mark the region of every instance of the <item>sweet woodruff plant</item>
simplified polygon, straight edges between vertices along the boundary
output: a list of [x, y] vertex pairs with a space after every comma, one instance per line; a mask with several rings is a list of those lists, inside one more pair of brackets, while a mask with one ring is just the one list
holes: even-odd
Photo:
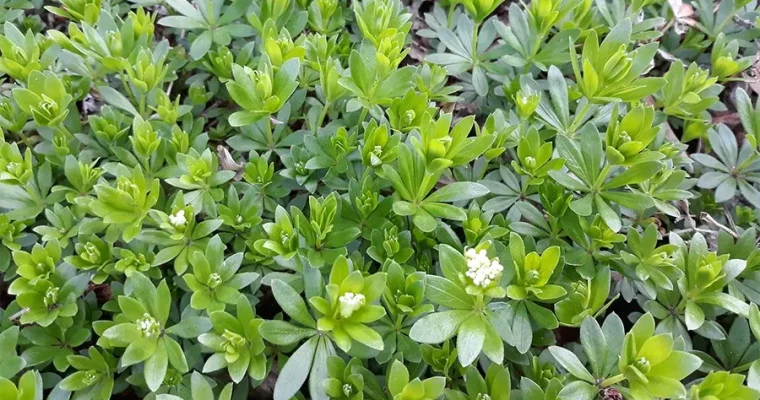
[[0, 0], [0, 399], [377, 400], [760, 400], [760, 145], [759, 73], [760, 8], [750, 0], [51, 0]]

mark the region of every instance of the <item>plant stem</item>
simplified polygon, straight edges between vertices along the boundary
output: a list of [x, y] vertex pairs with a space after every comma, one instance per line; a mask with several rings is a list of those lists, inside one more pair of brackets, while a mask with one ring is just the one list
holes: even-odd
[[120, 73], [120, 77], [122, 84], [133, 103], [137, 103], [137, 99], [132, 90], [131, 86], [130, 86], [126, 77], [124, 73]]
[[272, 129], [271, 124], [270, 116], [267, 116], [264, 118], [265, 122], [265, 131], [267, 138], [268, 143], [270, 150], [274, 150], [274, 141]]
[[570, 135], [569, 136], [573, 137], [578, 126], [577, 125], [584, 119], [586, 115], [589, 111], [591, 107], [591, 102], [587, 99], [587, 100], [581, 109], [580, 112], [576, 112], [575, 117], [570, 127]]
[[613, 376], [606, 379], [601, 382], [600, 385], [603, 388], [609, 387], [626, 379], [624, 375], [623, 374], [620, 374]]
[[429, 173], [425, 173], [421, 182], [414, 200], [417, 203], [421, 203], [430, 191], [435, 184], [436, 183], [430, 184], [433, 182], [437, 182], [440, 175], [434, 176], [434, 174]]
[[315, 131], [322, 127], [323, 122], [327, 115], [329, 110], [330, 104], [329, 102], [325, 102], [324, 106], [317, 121], [317, 123], [315, 127]]
[[396, 321], [395, 325], [395, 329], [398, 331], [401, 327], [405, 316], [402, 314], [403, 315], [398, 315]]
[[612, 167], [610, 164], [605, 164], [605, 165], [598, 175], [596, 182], [594, 182], [594, 189], [599, 189], [603, 186], [604, 182]]
[[477, 64], [478, 56], [478, 52], [477, 48], [478, 40], [479, 28], [480, 24], [479, 23], [475, 23], [473, 28], [472, 47], [472, 58], [474, 63]]
[[363, 123], [367, 116], [369, 109], [365, 107], [366, 108], [363, 108], [358, 121], [358, 127], [362, 129], [363, 129]]
[[63, 122], [61, 122], [58, 127], [59, 131], [60, 131], [65, 135], [67, 139], [70, 139], [74, 138], [74, 137], [68, 129]]
[[33, 144], [28, 136], [26, 136], [23, 131], [20, 131], [16, 134], [28, 149], [32, 150], [33, 148]]

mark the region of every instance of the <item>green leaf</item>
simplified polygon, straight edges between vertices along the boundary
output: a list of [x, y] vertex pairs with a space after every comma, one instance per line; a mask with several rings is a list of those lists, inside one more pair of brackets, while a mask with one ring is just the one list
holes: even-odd
[[196, 371], [193, 371], [191, 378], [191, 386], [192, 400], [203, 400], [214, 399], [214, 395], [211, 386], [203, 375]]
[[518, 351], [522, 354], [526, 353], [529, 349], [533, 340], [533, 332], [525, 303], [524, 301], [518, 304], [514, 311], [514, 317], [512, 323], [512, 330], [515, 340], [514, 344]]
[[205, 23], [201, 22], [185, 16], [168, 16], [161, 18], [158, 22], [159, 25], [165, 26], [178, 29], [200, 29], [206, 27]]
[[105, 102], [127, 112], [132, 115], [139, 115], [139, 112], [125, 96], [115, 89], [109, 86], [98, 86], [98, 91]]
[[552, 346], [548, 348], [554, 358], [564, 369], [577, 378], [592, 384], [595, 382], [594, 378], [583, 365], [576, 355], [572, 352], [563, 348], [555, 346]]
[[454, 336], [462, 323], [472, 315], [472, 311], [460, 310], [448, 310], [429, 314], [423, 317], [412, 326], [409, 336], [417, 342], [435, 344], [440, 343]]
[[156, 347], [154, 353], [145, 361], [144, 376], [149, 389], [155, 392], [162, 384], [167, 370], [168, 362], [168, 356], [166, 348], [163, 342], [160, 342]]
[[456, 182], [447, 185], [433, 193], [425, 199], [425, 202], [454, 202], [474, 199], [485, 195], [489, 193], [488, 189], [483, 185], [473, 182]]
[[452, 281], [459, 278], [459, 274], [464, 272], [466, 268], [466, 260], [463, 254], [454, 248], [446, 244], [441, 244], [439, 247], [439, 260], [444, 277]]
[[195, 39], [191, 44], [189, 54], [193, 60], [198, 60], [202, 58], [208, 52], [210, 48], [212, 43], [213, 33], [212, 31], [205, 31], [197, 37]]
[[695, 299], [695, 301], [719, 306], [733, 313], [747, 317], [749, 312], [749, 307], [746, 303], [727, 293], [715, 292], [717, 293], [706, 293], [699, 296]]
[[342, 326], [353, 340], [355, 340], [371, 348], [382, 351], [384, 346], [382, 337], [374, 330], [361, 323], [355, 323], [348, 321], [343, 321]]
[[750, 305], [750, 309], [748, 318], [749, 320], [749, 325], [754, 336], [755, 336], [756, 340], [760, 341], [760, 311], [757, 304], [753, 303]]
[[312, 337], [297, 349], [290, 357], [281, 370], [274, 389], [274, 400], [289, 400], [299, 391], [309, 374], [319, 341], [319, 337]]
[[608, 351], [606, 339], [602, 329], [594, 318], [589, 316], [585, 318], [581, 325], [580, 337], [582, 346], [588, 358], [589, 363], [595, 376], [603, 376], [602, 372]]
[[760, 360], [755, 360], [750, 366], [747, 375], [747, 386], [755, 390], [756, 391], [760, 391]]
[[308, 311], [305, 303], [300, 295], [288, 284], [280, 280], [273, 280], [271, 285], [273, 294], [278, 303], [283, 310], [287, 314], [296, 321], [308, 327], [316, 328], [316, 322]]
[[191, 4], [185, 0], [166, 0], [166, 3], [172, 8], [183, 15], [196, 21], [202, 22], [206, 21], [205, 20], [204, 16]]
[[425, 295], [430, 300], [435, 303], [452, 309], [471, 310], [473, 306], [473, 298], [457, 285], [445, 278], [432, 275], [428, 275], [425, 279], [426, 284]]
[[695, 330], [701, 327], [705, 320], [705, 315], [703, 310], [695, 303], [691, 301], [687, 301], [685, 309], [685, 319], [686, 325], [688, 330]]
[[459, 361], [462, 366], [468, 366], [475, 360], [482, 350], [486, 333], [486, 329], [481, 315], [476, 314], [466, 319], [461, 325], [458, 330], [457, 339], [457, 345]]
[[271, 320], [261, 324], [259, 331], [263, 338], [274, 344], [285, 346], [297, 343], [306, 338], [313, 336], [317, 334], [317, 330], [300, 327], [283, 321]]
[[662, 169], [662, 163], [654, 161], [637, 164], [626, 169], [620, 174], [605, 183], [604, 188], [607, 189], [615, 188], [627, 185], [636, 184], [652, 178], [654, 175]]
[[574, 381], [564, 386], [557, 395], [557, 398], [562, 399], [585, 400], [592, 400], [598, 398], [599, 392], [598, 388], [594, 385], [581, 381]]
[[197, 338], [199, 335], [208, 331], [213, 327], [210, 319], [205, 317], [187, 317], [179, 323], [168, 328], [167, 333], [179, 336], [186, 339]]
[[169, 337], [165, 337], [164, 340], [168, 357], [168, 360], [171, 366], [177, 370], [182, 373], [186, 373], [189, 369], [187, 363], [184, 353], [181, 347], [178, 342], [173, 339]]
[[387, 383], [389, 392], [394, 396], [401, 393], [406, 386], [410, 380], [409, 373], [406, 367], [398, 360], [394, 360], [394, 361], [390, 368], [388, 375], [388, 383]]
[[18, 338], [19, 330], [18, 326], [12, 326], [0, 333], [0, 378], [4, 378], [9, 379], [14, 377], [17, 373], [23, 369], [26, 363], [23, 358], [18, 356], [16, 353], [16, 347]]

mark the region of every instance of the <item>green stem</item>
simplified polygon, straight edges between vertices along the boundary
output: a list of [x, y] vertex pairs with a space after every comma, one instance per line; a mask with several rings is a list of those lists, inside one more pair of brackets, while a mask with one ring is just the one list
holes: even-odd
[[33, 149], [33, 145], [30, 139], [27, 135], [24, 134], [23, 130], [16, 133], [16, 134], [28, 149], [32, 150]]
[[329, 110], [330, 104], [329, 102], [325, 102], [323, 109], [317, 121], [317, 123], [315, 127], [315, 131], [322, 127], [323, 122], [327, 115]]
[[63, 122], [61, 122], [58, 127], [58, 130], [62, 132], [68, 139], [70, 139], [74, 138], [70, 131], [68, 129]]
[[366, 118], [368, 114], [369, 109], [365, 107], [366, 108], [363, 108], [358, 121], [358, 127], [361, 129], [363, 129], [363, 123]]
[[398, 315], [396, 320], [395, 327], [396, 330], [400, 330], [401, 327], [404, 319], [404, 315], [402, 314], [403, 315]]
[[626, 379], [624, 375], [623, 374], [620, 374], [613, 376], [606, 379], [601, 382], [600, 385], [603, 389], [604, 388], [611, 386], [620, 382]]
[[[439, 174], [425, 173], [422, 181], [418, 189], [417, 194], [415, 198], [415, 203], [417, 204], [421, 203], [433, 187], [440, 176]], [[433, 180], [432, 185], [430, 184]]]
[[688, 294], [687, 292], [687, 297], [682, 298], [682, 299], [676, 307], [675, 310], [676, 313], [679, 314], [685, 309], [688, 299]]
[[594, 184], [594, 189], [600, 190], [604, 183], [604, 182], [610, 171], [612, 167], [610, 164], [606, 164], [600, 172], [595, 183]]
[[477, 63], [478, 57], [477, 45], [478, 41], [479, 27], [480, 23], [475, 23], [473, 28], [472, 49], [472, 55], [473, 61]]
[[587, 99], [587, 100], [581, 109], [580, 112], [576, 112], [575, 117], [571, 125], [570, 129], [571, 137], [574, 136], [575, 131], [578, 127], [577, 125], [584, 119], [586, 115], [589, 111], [591, 107], [591, 102]]
[[485, 303], [484, 296], [483, 294], [479, 294], [476, 296], [474, 310], [480, 311], [481, 312], [483, 311], [485, 307]]
[[141, 117], [145, 118], [146, 108], [146, 96], [142, 96], [139, 100], [138, 110]]
[[121, 72], [120, 77], [122, 84], [133, 103], [137, 103], [137, 99], [135, 95], [132, 90], [132, 89], [127, 80], [126, 74], [122, 73]]
[[274, 150], [274, 142], [273, 133], [271, 125], [271, 121], [270, 116], [266, 116], [264, 117], [265, 125], [265, 131], [267, 138], [268, 145], [270, 150]]

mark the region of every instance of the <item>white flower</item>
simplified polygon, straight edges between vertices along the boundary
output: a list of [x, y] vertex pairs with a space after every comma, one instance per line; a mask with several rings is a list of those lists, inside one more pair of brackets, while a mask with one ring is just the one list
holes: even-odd
[[485, 250], [476, 251], [475, 249], [471, 248], [465, 251], [465, 255], [468, 269], [464, 274], [471, 279], [474, 285], [482, 287], [487, 287], [499, 279], [503, 270], [503, 266], [499, 263], [498, 259], [491, 260], [488, 256]]
[[356, 311], [364, 305], [366, 300], [364, 295], [360, 293], [356, 294], [351, 292], [347, 292], [339, 297], [339, 311], [342, 318], [348, 318]]
[[153, 317], [147, 313], [145, 313], [142, 318], [137, 320], [136, 323], [138, 328], [141, 332], [144, 337], [148, 338], [160, 335], [160, 326], [157, 320]]
[[175, 227], [180, 227], [184, 226], [187, 222], [187, 220], [185, 216], [185, 211], [181, 209], [174, 214], [169, 216], [170, 223]]

